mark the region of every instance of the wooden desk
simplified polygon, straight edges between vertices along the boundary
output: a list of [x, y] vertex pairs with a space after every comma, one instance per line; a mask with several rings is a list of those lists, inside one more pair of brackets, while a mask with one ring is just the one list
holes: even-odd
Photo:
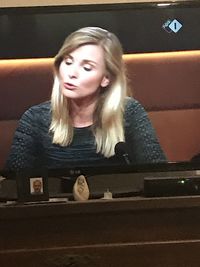
[[[36, 204], [10, 206], [0, 205], [0, 267], [34, 267], [56, 266], [63, 267], [71, 266], [76, 267], [88, 266], [115, 267], [184, 267], [200, 267], [200, 196], [185, 197], [157, 198], [152, 199], [142, 198], [131, 198], [108, 200], [90, 200], [83, 203], [79, 202]], [[91, 257], [92, 264], [69, 264], [70, 260], [83, 261]]]

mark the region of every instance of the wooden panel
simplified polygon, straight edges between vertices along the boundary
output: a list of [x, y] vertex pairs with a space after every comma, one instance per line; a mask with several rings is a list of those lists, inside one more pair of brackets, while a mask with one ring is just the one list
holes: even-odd
[[115, 199], [111, 201], [93, 200], [81, 203], [72, 201], [66, 204], [45, 204], [6, 206], [4, 205], [0, 206], [0, 234], [1, 238], [0, 247], [0, 257], [1, 267], [30, 266], [69, 266], [70, 260], [78, 263], [71, 266], [86, 266], [80, 263], [89, 260], [91, 264], [87, 262], [87, 266], [116, 267], [124, 265], [128, 267], [135, 266], [139, 267], [158, 266], [168, 267], [175, 266], [179, 267], [184, 266], [199, 266], [200, 262], [199, 250], [200, 248], [200, 197], [191, 197], [159, 198], [151, 199], [143, 198]]
[[[155, 1], [151, 0], [144, 0], [146, 1], [140, 0], [75, 0], [77, 1], [69, 0], [28, 0], [30, 1], [24, 0], [20, 0], [22, 1], [16, 0], [2, 0], [0, 4], [0, 7], [6, 7], [25, 6], [33, 6], [60, 5], [74, 5], [93, 4], [100, 4], [119, 3], [128, 3], [153, 2], [163, 2], [163, 0], [159, 0]], [[176, 0], [176, 2], [180, 1], [182, 0]]]

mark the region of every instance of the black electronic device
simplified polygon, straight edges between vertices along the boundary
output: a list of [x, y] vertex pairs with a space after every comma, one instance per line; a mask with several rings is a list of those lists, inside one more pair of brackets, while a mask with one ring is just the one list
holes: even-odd
[[190, 176], [186, 177], [176, 176], [167, 177], [163, 176], [165, 177], [145, 177], [144, 180], [144, 196], [147, 197], [164, 197], [179, 196], [200, 195], [200, 176]]
[[131, 160], [130, 156], [129, 149], [128, 145], [124, 142], [118, 142], [115, 146], [115, 155], [120, 158], [123, 158], [126, 164], [129, 164], [127, 165], [131, 164], [132, 161]]
[[[161, 1], [157, 3], [150, 2], [142, 3], [93, 4], [89, 5], [77, 5], [30, 7], [0, 8], [0, 60], [19, 59], [46, 58], [55, 56], [66, 36], [70, 33], [79, 28], [87, 26], [97, 26], [105, 28], [115, 33], [119, 38], [123, 46], [124, 54], [130, 54], [160, 52], [182, 51], [191, 50], [199, 50], [200, 22], [200, 0], [193, 1]], [[128, 166], [88, 166], [62, 169], [48, 170], [48, 177], [74, 176], [84, 173], [93, 182], [92, 177], [99, 175], [118, 173], [123, 173], [124, 177], [128, 173], [144, 173], [158, 171], [195, 169], [199, 168], [196, 163], [183, 162], [166, 164], [134, 165], [134, 162]], [[13, 94], [6, 91], [0, 101], [2, 106], [5, 105], [8, 107]], [[0, 116], [1, 121], [9, 120], [5, 124], [1, 124], [7, 126], [14, 118], [8, 114], [4, 117], [3, 112]], [[195, 124], [199, 125], [199, 116], [194, 116]], [[16, 109], [18, 102], [22, 99], [15, 98], [16, 103], [12, 106]], [[154, 115], [155, 106], [151, 106], [149, 111]], [[14, 173], [9, 173], [8, 178], [16, 178]], [[159, 67], [155, 61], [155, 71], [158, 71], [159, 77]], [[150, 89], [146, 87], [146, 94], [152, 94]], [[195, 109], [199, 109], [199, 103], [195, 103]], [[194, 128], [194, 133], [198, 136], [198, 129]], [[192, 108], [183, 103], [183, 108]], [[131, 193], [134, 188], [130, 188]], [[196, 153], [199, 153], [198, 147]], [[99, 190], [96, 187], [95, 192]]]

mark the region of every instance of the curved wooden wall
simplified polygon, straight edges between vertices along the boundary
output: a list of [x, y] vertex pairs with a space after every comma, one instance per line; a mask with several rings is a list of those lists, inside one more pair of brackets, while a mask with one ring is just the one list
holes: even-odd
[[[73, 5], [92, 4], [100, 4], [119, 3], [132, 3], [137, 2], [135, 3], [150, 2], [162, 2], [165, 0], [75, 0], [77, 1], [71, 0], [28, 0], [30, 1], [24, 0], [1, 0], [0, 3], [0, 7], [4, 7], [31, 6], [37, 6], [56, 5]], [[169, 0], [169, 2], [173, 2], [175, 1]], [[175, 0], [178, 1], [184, 1], [182, 0]]]

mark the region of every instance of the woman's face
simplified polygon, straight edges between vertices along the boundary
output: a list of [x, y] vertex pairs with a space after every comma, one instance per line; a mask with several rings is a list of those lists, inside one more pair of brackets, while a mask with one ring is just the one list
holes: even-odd
[[81, 100], [85, 99], [90, 100], [97, 99], [101, 87], [105, 87], [108, 85], [109, 81], [105, 74], [106, 70], [105, 68], [104, 55], [103, 49], [100, 46], [92, 44], [88, 44], [80, 47], [75, 50], [65, 57], [61, 63], [59, 68], [59, 72], [62, 91], [63, 95], [70, 99], [77, 100]]

